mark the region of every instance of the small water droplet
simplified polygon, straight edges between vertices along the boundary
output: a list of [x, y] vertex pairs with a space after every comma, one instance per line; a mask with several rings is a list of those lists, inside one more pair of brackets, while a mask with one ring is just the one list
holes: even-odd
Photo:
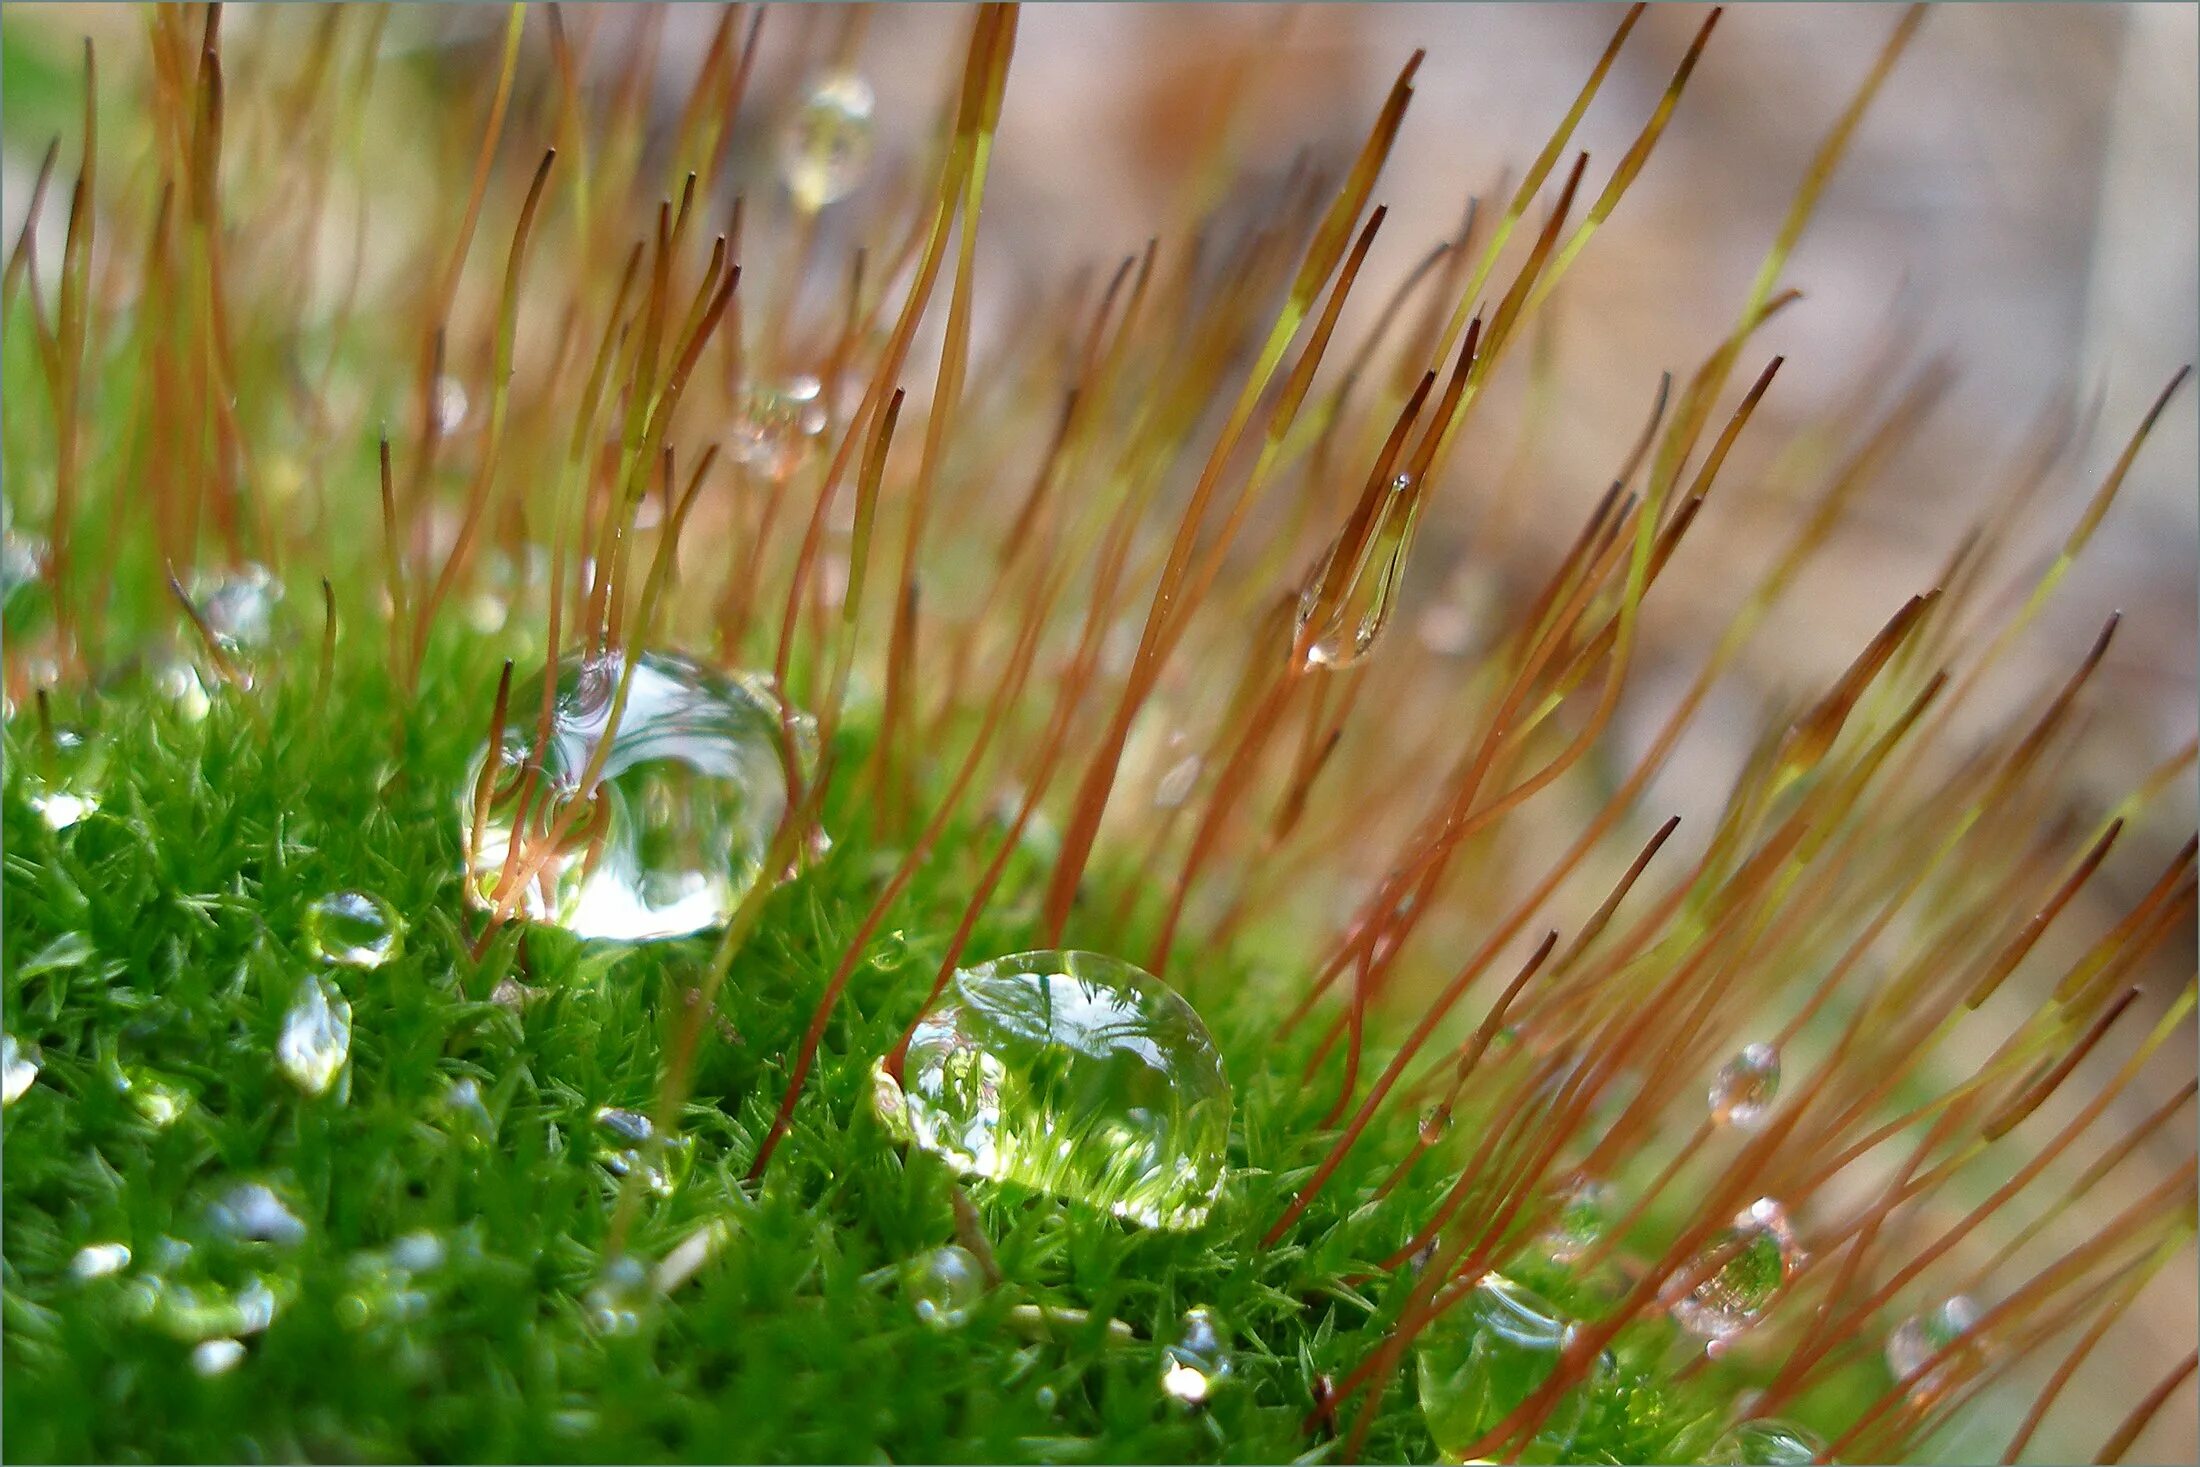
[[73, 1258], [70, 1267], [71, 1275], [79, 1281], [87, 1281], [116, 1274], [128, 1266], [132, 1259], [132, 1251], [128, 1244], [119, 1242], [86, 1245]]
[[307, 1235], [307, 1226], [273, 1189], [261, 1182], [247, 1182], [234, 1185], [208, 1206], [207, 1219], [213, 1230], [235, 1242], [261, 1242], [287, 1247], [302, 1243]]
[[654, 1126], [647, 1116], [632, 1110], [603, 1106], [594, 1113], [594, 1122], [612, 1141], [602, 1157], [603, 1164], [613, 1175], [622, 1178], [638, 1171], [645, 1185], [660, 1196], [669, 1196], [677, 1187], [679, 1163], [685, 1160], [692, 1146], [688, 1138], [678, 1137], [660, 1142]]
[[48, 828], [57, 832], [71, 828], [102, 808], [106, 751], [103, 743], [81, 729], [56, 725], [48, 738], [26, 757], [25, 796]]
[[[785, 808], [787, 783], [781, 759], [781, 705], [758, 680], [724, 676], [674, 654], [644, 653], [635, 664], [629, 696], [588, 804], [516, 902], [520, 913], [585, 938], [636, 941], [675, 937], [722, 926], [760, 876], [767, 847]], [[561, 661], [550, 732], [538, 781], [522, 779], [534, 751], [535, 717], [515, 716], [508, 728], [467, 895], [478, 905], [490, 905], [500, 879], [516, 821], [526, 833], [521, 847], [537, 846], [561, 811], [579, 795], [579, 781], [605, 736], [625, 659], [616, 653], [592, 658], [573, 653]], [[815, 771], [815, 722], [799, 713], [792, 718], [797, 756], [806, 774]], [[543, 692], [539, 676], [514, 692], [511, 708], [538, 709]], [[463, 831], [472, 830], [474, 788], [482, 763], [479, 755], [461, 796]], [[527, 811], [517, 809], [523, 787], [531, 790]]]
[[875, 96], [870, 85], [854, 72], [835, 69], [814, 81], [781, 136], [779, 154], [782, 177], [799, 210], [810, 214], [850, 194], [860, 181], [870, 159]]
[[283, 585], [264, 566], [248, 562], [232, 572], [203, 575], [194, 580], [191, 591], [192, 603], [217, 641], [230, 651], [253, 651], [264, 647], [272, 640], [275, 608], [285, 596]]
[[147, 682], [155, 696], [166, 702], [184, 722], [193, 723], [203, 721], [211, 709], [211, 701], [205, 682], [196, 666], [181, 657], [170, 657], [155, 663], [147, 672]]
[[1349, 526], [1330, 546], [1301, 589], [1293, 634], [1309, 667], [1345, 668], [1368, 655], [1388, 624], [1393, 611], [1421, 500], [1412, 475], [1399, 473], [1375, 507], [1373, 520], [1356, 536]]
[[[1711, 1242], [1704, 1255], [1675, 1275], [1665, 1300], [1670, 1315], [1682, 1328], [1706, 1340], [1714, 1350], [1758, 1320], [1780, 1294], [1802, 1257], [1779, 1203], [1761, 1198]], [[1714, 1258], [1722, 1260], [1683, 1293], [1674, 1291]]]
[[1804, 1467], [1818, 1460], [1826, 1445], [1822, 1439], [1808, 1429], [1789, 1422], [1770, 1418], [1743, 1422], [1721, 1436], [1706, 1453], [1702, 1461], [1727, 1467]]
[[0, 536], [0, 609], [13, 611], [18, 594], [35, 585], [43, 575], [48, 553], [46, 542], [38, 537], [10, 531]]
[[1232, 1373], [1233, 1365], [1228, 1349], [1230, 1330], [1216, 1310], [1206, 1306], [1194, 1306], [1183, 1314], [1176, 1340], [1167, 1348], [1160, 1382], [1164, 1393], [1177, 1402], [1192, 1408], [1203, 1407]]
[[[1457, 1457], [1497, 1425], [1549, 1379], [1569, 1341], [1571, 1326], [1550, 1302], [1502, 1275], [1490, 1274], [1423, 1332], [1416, 1345], [1416, 1373], [1422, 1414], [1438, 1449], [1449, 1457]], [[1573, 1389], [1545, 1420], [1538, 1434], [1542, 1443], [1563, 1448], [1571, 1439], [1584, 1411], [1584, 1394]]]
[[601, 1277], [583, 1296], [583, 1309], [591, 1328], [601, 1335], [626, 1335], [638, 1331], [651, 1296], [648, 1271], [634, 1257], [623, 1255], [608, 1261]]
[[117, 1090], [140, 1118], [157, 1129], [167, 1129], [189, 1112], [193, 1101], [192, 1092], [179, 1082], [143, 1066], [132, 1066], [117, 1071], [113, 1078]]
[[318, 1097], [326, 1094], [348, 1061], [352, 1034], [351, 1009], [347, 1000], [319, 975], [310, 974], [301, 982], [296, 998], [284, 1018], [276, 1048], [278, 1062], [285, 1075], [306, 1094]]
[[1754, 1130], [1763, 1122], [1777, 1094], [1781, 1075], [1780, 1051], [1768, 1043], [1749, 1043], [1721, 1068], [1708, 1093], [1710, 1117], [1713, 1123], [1742, 1130]]
[[[1979, 1321], [1981, 1311], [1967, 1296], [1957, 1295], [1931, 1309], [1903, 1320], [1889, 1335], [1885, 1352], [1888, 1368], [1898, 1384], [1906, 1382], [1913, 1405], [1929, 1405], [1982, 1363], [1982, 1351], [1977, 1341], [1968, 1341], [1953, 1349]], [[1927, 1366], [1943, 1351], [1949, 1352], [1928, 1370]]]
[[437, 378], [434, 385], [434, 409], [439, 433], [446, 437], [453, 435], [465, 424], [469, 406], [469, 397], [464, 385], [454, 377], [445, 375]]
[[730, 449], [732, 458], [775, 481], [794, 472], [829, 420], [820, 380], [814, 376], [800, 375], [779, 386], [752, 384], [744, 388], [731, 434]]
[[1581, 1257], [1599, 1242], [1610, 1222], [1614, 1192], [1607, 1183], [1589, 1178], [1576, 1178], [1561, 1195], [1558, 1212], [1541, 1237], [1545, 1252], [1554, 1263], [1570, 1263]]
[[228, 1372], [242, 1362], [246, 1354], [246, 1347], [239, 1341], [233, 1338], [220, 1337], [203, 1341], [193, 1348], [191, 1357], [192, 1369], [201, 1377], [214, 1377]]
[[378, 967], [402, 953], [403, 924], [389, 904], [371, 893], [345, 889], [319, 898], [306, 909], [302, 926], [305, 948], [314, 959], [336, 965], [370, 969]]
[[1159, 980], [1120, 959], [1088, 952], [1041, 951], [1012, 955], [960, 970], [913, 1030], [903, 1069], [901, 1106], [912, 1141], [965, 1172], [1070, 1198], [1149, 1226], [1187, 1229], [1203, 1223], [1220, 1188], [1232, 1097], [1219, 1055], [1195, 1010]]
[[461, 1140], [473, 1145], [487, 1145], [495, 1139], [497, 1126], [481, 1097], [477, 1083], [470, 1076], [452, 1080], [442, 1097], [442, 1108], [450, 1131]]
[[31, 1086], [41, 1069], [43, 1057], [38, 1045], [21, 1043], [11, 1034], [0, 1034], [0, 1106], [12, 1106]]
[[915, 1315], [925, 1323], [941, 1330], [961, 1328], [986, 1293], [983, 1271], [976, 1257], [961, 1246], [949, 1245], [920, 1254], [904, 1265], [903, 1286]]
[[1193, 753], [1185, 756], [1167, 770], [1157, 785], [1153, 799], [1156, 808], [1171, 809], [1182, 806], [1192, 794], [1202, 769], [1202, 760], [1199, 754]]
[[1418, 1129], [1421, 1142], [1427, 1146], [1435, 1146], [1449, 1134], [1453, 1125], [1453, 1112], [1448, 1104], [1439, 1103], [1428, 1108], [1421, 1116]]

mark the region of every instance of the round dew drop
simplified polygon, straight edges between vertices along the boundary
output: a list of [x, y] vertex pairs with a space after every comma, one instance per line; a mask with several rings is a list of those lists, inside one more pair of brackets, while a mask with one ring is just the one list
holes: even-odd
[[307, 1095], [318, 1097], [327, 1093], [348, 1061], [352, 1032], [351, 1008], [347, 1000], [322, 976], [309, 974], [301, 984], [297, 997], [285, 1017], [277, 1043], [277, 1060], [285, 1075]]
[[875, 97], [871, 86], [860, 76], [845, 70], [829, 72], [813, 82], [780, 138], [779, 157], [782, 176], [797, 208], [807, 215], [850, 194], [861, 181], [871, 155]]
[[1762, 1419], [1741, 1423], [1721, 1436], [1702, 1459], [1709, 1464], [1726, 1464], [1730, 1467], [1804, 1467], [1818, 1460], [1827, 1444], [1807, 1428], [1777, 1419]]
[[1222, 1182], [1232, 1097], [1219, 1054], [1195, 1010], [1159, 980], [1120, 959], [1089, 952], [1041, 951], [1008, 956], [959, 971], [913, 1031], [898, 1085], [880, 1063], [875, 1072], [878, 1107], [894, 1131], [966, 1173], [1050, 1193], [1149, 1226], [1182, 1230], [1204, 1223]]
[[1609, 1225], [1614, 1202], [1613, 1191], [1609, 1184], [1592, 1178], [1578, 1178], [1560, 1195], [1558, 1212], [1540, 1237], [1545, 1253], [1553, 1263], [1568, 1264], [1580, 1258], [1599, 1243]]
[[[534, 746], [544, 686], [539, 675], [515, 689], [484, 812], [474, 809], [486, 748], [461, 792], [461, 832], [472, 849], [468, 899], [485, 908], [503, 900], [508, 909], [587, 939], [642, 941], [677, 937], [723, 926], [758, 879], [787, 798], [782, 706], [760, 681], [723, 675], [673, 653], [644, 653], [633, 661], [625, 703], [614, 728], [612, 710], [628, 660], [616, 652], [598, 655], [568, 654], [559, 663], [547, 741]], [[794, 758], [807, 781], [816, 760], [814, 721], [790, 714]], [[520, 886], [499, 897], [516, 826]], [[597, 782], [583, 799], [580, 781], [601, 752]]]
[[1766, 1117], [1777, 1094], [1781, 1076], [1781, 1064], [1778, 1049], [1769, 1044], [1755, 1043], [1746, 1046], [1718, 1072], [1707, 1096], [1712, 1123], [1747, 1131], [1756, 1129]]
[[[1712, 1353], [1722, 1350], [1726, 1342], [1756, 1322], [1776, 1299], [1803, 1260], [1779, 1203], [1761, 1198], [1712, 1241], [1705, 1253], [1674, 1276], [1665, 1300], [1669, 1314], [1684, 1329], [1707, 1341]], [[1682, 1293], [1674, 1287], [1692, 1278], [1697, 1280]]]
[[[1549, 1379], [1569, 1341], [1572, 1327], [1549, 1301], [1502, 1275], [1490, 1274], [1422, 1334], [1416, 1346], [1416, 1376], [1423, 1417], [1439, 1450], [1449, 1458], [1459, 1458]], [[1568, 1392], [1539, 1429], [1538, 1440], [1544, 1446], [1563, 1449], [1578, 1428], [1585, 1402], [1579, 1392]]]
[[1965, 1373], [1978, 1367], [1981, 1348], [1975, 1340], [1958, 1343], [1979, 1321], [1981, 1311], [1967, 1296], [1957, 1295], [1931, 1309], [1903, 1320], [1888, 1336], [1885, 1353], [1887, 1365], [1897, 1384], [1906, 1384], [1912, 1402], [1921, 1407], [1934, 1401]]
[[12, 1034], [0, 1034], [0, 1105], [12, 1106], [31, 1086], [40, 1071], [43, 1056], [37, 1045], [20, 1043]]
[[315, 960], [335, 965], [369, 969], [381, 966], [401, 953], [403, 924], [389, 904], [373, 894], [356, 890], [342, 890], [320, 898], [307, 908], [303, 921], [303, 936], [308, 952]]
[[903, 1269], [903, 1286], [913, 1312], [923, 1323], [942, 1330], [962, 1328], [986, 1292], [982, 1269], [976, 1257], [960, 1246], [948, 1245], [923, 1253], [910, 1260]]
[[1162, 1392], [1186, 1407], [1202, 1408], [1233, 1371], [1232, 1361], [1227, 1348], [1230, 1332], [1220, 1315], [1208, 1306], [1194, 1306], [1183, 1314], [1176, 1341], [1167, 1349], [1161, 1376]]

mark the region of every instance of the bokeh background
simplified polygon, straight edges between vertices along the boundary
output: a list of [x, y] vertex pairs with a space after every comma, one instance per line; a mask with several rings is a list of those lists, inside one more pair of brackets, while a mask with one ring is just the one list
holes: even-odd
[[[1715, 708], [1661, 797], [1677, 809], [1721, 799], [1765, 696], [1813, 686], [1842, 666], [1904, 594], [1929, 584], [1953, 541], [2059, 396], [2099, 406], [2098, 427], [2015, 527], [2019, 564], [2043, 564], [2157, 388], [2200, 347], [2200, 7], [2088, 5], [1938, 6], [1876, 103], [1786, 275], [1806, 296], [1758, 338], [1789, 361], [1757, 422], [1772, 441], [1946, 357], [1958, 375], [1926, 432], [1867, 499], [1742, 667], [1727, 723]], [[1134, 252], [1169, 215], [1232, 76], [1245, 79], [1236, 132], [1242, 186], [1255, 202], [1299, 157], [1348, 158], [1405, 56], [1426, 46], [1415, 102], [1377, 198], [1392, 210], [1355, 302], [1364, 318], [1427, 247], [1453, 231], [1469, 194], [1492, 195], [1536, 154], [1610, 35], [1617, 8], [1592, 5], [1047, 5], [1024, 12], [980, 248], [981, 342], [1016, 331], [1019, 290]], [[1651, 166], [1555, 298], [1545, 342], [1563, 409], [1521, 466], [1524, 510], [1505, 535], [1544, 564], [1568, 541], [1638, 428], [1661, 370], [1685, 375], [1728, 328], [1809, 158], [1897, 18], [1889, 6], [1740, 6], [1727, 13]], [[2071, 776], [2073, 801], [2111, 802], [2194, 731], [2200, 543], [2200, 391], [2175, 402], [2077, 573], [2006, 671], [2009, 696], [2061, 677], [2114, 607], [2126, 620], [2095, 688], [2102, 713]], [[1665, 589], [1628, 711], [1642, 741], [1759, 558], [1787, 528], [1781, 505], [1739, 496], [1694, 533], [1695, 574]], [[958, 8], [882, 6], [860, 19], [856, 64], [877, 90], [880, 166], [919, 164], [931, 148], [943, 77], [964, 40]], [[1577, 136], [1596, 177], [1630, 142], [1705, 14], [1698, 5], [1653, 6]], [[835, 7], [780, 6], [768, 20], [734, 166], [769, 174], [772, 130], [849, 19]], [[2191, 1277], [2182, 1290], [2159, 1288], [2079, 1378], [2114, 1403], [2190, 1348], [2200, 1321]], [[80, 35], [108, 33], [133, 50], [142, 21], [129, 7], [8, 5], [9, 88], [68, 65]], [[484, 63], [504, 17], [500, 6], [407, 6], [388, 26], [388, 46], [444, 51], [455, 69]], [[1440, 589], [1486, 529], [1458, 484], [1432, 510], [1405, 615]], [[657, 108], [670, 125], [717, 17], [709, 6], [672, 6], [660, 20]], [[2153, 845], [2087, 894], [2119, 913], [2194, 824], [2189, 780], [2139, 838]], [[13, 104], [0, 158], [0, 223], [12, 242], [45, 138]], [[2194, 1461], [2200, 1434], [2190, 1392], [2158, 1418], [2133, 1460]], [[596, 27], [602, 64], [650, 24], [628, 7], [575, 7], [568, 20]], [[368, 292], [405, 289], [403, 255], [369, 251]], [[284, 23], [234, 5], [224, 29], [244, 54], [254, 26]], [[2193, 946], [2189, 934], [2160, 982], [2183, 982]], [[1486, 418], [1519, 407], [1517, 382]]]

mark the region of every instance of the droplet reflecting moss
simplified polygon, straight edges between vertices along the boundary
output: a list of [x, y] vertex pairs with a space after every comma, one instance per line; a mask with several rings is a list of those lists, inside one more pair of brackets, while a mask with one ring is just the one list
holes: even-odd
[[335, 965], [372, 969], [398, 956], [402, 950], [402, 923], [389, 904], [371, 893], [354, 890], [334, 892], [311, 903], [303, 918], [303, 939], [312, 958]]
[[779, 153], [782, 176], [799, 210], [810, 214], [854, 191], [870, 159], [875, 98], [870, 84], [851, 71], [826, 73], [811, 85], [782, 135]]
[[1801, 1258], [1782, 1208], [1772, 1199], [1760, 1199], [1711, 1242], [1701, 1257], [1674, 1276], [1677, 1287], [1693, 1277], [1697, 1280], [1679, 1293], [1669, 1287], [1666, 1303], [1670, 1314], [1678, 1325], [1708, 1342], [1715, 1349], [1757, 1321], [1779, 1295]]
[[[1490, 1274], [1418, 1337], [1415, 1354], [1419, 1397], [1424, 1419], [1439, 1450], [1449, 1457], [1461, 1456], [1550, 1379], [1568, 1342], [1571, 1326], [1548, 1300], [1501, 1275]], [[1569, 1391], [1539, 1429], [1538, 1443], [1561, 1449], [1573, 1437], [1582, 1413], [1582, 1395], [1578, 1390]]]
[[1220, 1187], [1232, 1099], [1219, 1054], [1195, 1010], [1158, 980], [1120, 959], [1087, 952], [1044, 951], [1012, 955], [962, 970], [913, 1030], [898, 1099], [881, 1104], [914, 1142], [968, 1173], [1042, 1190], [1151, 1226], [1186, 1229], [1203, 1222]]
[[1769, 1418], [1741, 1423], [1721, 1436], [1702, 1459], [1708, 1464], [1730, 1464], [1734, 1467], [1803, 1467], [1818, 1460], [1826, 1445], [1822, 1439], [1808, 1429], [1789, 1422]]
[[904, 1290], [914, 1313], [924, 1323], [943, 1330], [961, 1328], [986, 1292], [983, 1271], [976, 1257], [960, 1246], [948, 1245], [920, 1254], [905, 1264], [902, 1275]]

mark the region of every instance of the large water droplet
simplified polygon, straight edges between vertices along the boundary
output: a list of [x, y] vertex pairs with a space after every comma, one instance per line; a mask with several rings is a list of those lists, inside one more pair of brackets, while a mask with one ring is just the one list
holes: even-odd
[[1712, 1241], [1705, 1254], [1673, 1277], [1677, 1285], [1709, 1266], [1711, 1271], [1681, 1294], [1669, 1287], [1666, 1306], [1678, 1325], [1708, 1342], [1715, 1353], [1728, 1340], [1754, 1323], [1776, 1299], [1802, 1258], [1779, 1203], [1761, 1198]]
[[1614, 1193], [1608, 1184], [1592, 1178], [1575, 1178], [1560, 1196], [1558, 1211], [1542, 1235], [1545, 1252], [1552, 1262], [1563, 1264], [1575, 1261], [1597, 1245], [1610, 1225]]
[[132, 1258], [132, 1251], [128, 1244], [119, 1242], [86, 1245], [73, 1258], [70, 1267], [71, 1275], [79, 1281], [87, 1281], [116, 1274], [128, 1266]]
[[311, 957], [331, 964], [369, 969], [377, 968], [402, 952], [402, 923], [388, 903], [370, 893], [346, 889], [319, 898], [306, 909], [302, 926], [304, 943]]
[[[1888, 1368], [1898, 1384], [1906, 1382], [1912, 1403], [1923, 1406], [1937, 1399], [1951, 1386], [1982, 1364], [1982, 1351], [1975, 1340], [1950, 1350], [1977, 1324], [1981, 1312], [1970, 1298], [1959, 1294], [1922, 1313], [1907, 1318], [1889, 1334], [1885, 1351]], [[1949, 1352], [1936, 1364], [1926, 1368], [1944, 1349]]]
[[40, 1072], [43, 1056], [37, 1045], [20, 1043], [12, 1034], [0, 1034], [0, 1105], [12, 1105], [27, 1091]]
[[1709, 1110], [1712, 1123], [1752, 1131], [1761, 1124], [1776, 1097], [1781, 1077], [1781, 1064], [1778, 1050], [1768, 1043], [1749, 1043], [1720, 1069], [1709, 1091]]
[[307, 1226], [280, 1196], [264, 1182], [244, 1182], [230, 1187], [207, 1208], [207, 1220], [216, 1233], [234, 1242], [265, 1243], [289, 1248], [306, 1240]]
[[246, 1354], [246, 1347], [236, 1339], [223, 1337], [203, 1341], [193, 1349], [191, 1361], [194, 1372], [203, 1377], [212, 1377], [226, 1373], [242, 1362]]
[[1741, 1423], [1721, 1436], [1706, 1453], [1703, 1460], [1711, 1464], [1729, 1464], [1733, 1467], [1804, 1467], [1818, 1460], [1825, 1447], [1824, 1441], [1808, 1429], [1789, 1422], [1769, 1418]]
[[352, 1032], [351, 1009], [347, 1000], [319, 975], [309, 974], [301, 983], [296, 998], [284, 1018], [276, 1049], [278, 1063], [287, 1077], [309, 1096], [325, 1095], [343, 1069], [349, 1057]]
[[272, 640], [274, 612], [284, 595], [283, 585], [263, 566], [250, 562], [232, 571], [195, 578], [190, 598], [207, 628], [224, 647], [232, 651], [252, 651], [266, 646]]
[[[635, 664], [629, 696], [588, 803], [516, 903], [519, 912], [586, 938], [636, 941], [680, 936], [723, 925], [762, 873], [765, 852], [786, 805], [780, 703], [757, 681], [721, 675], [674, 654], [644, 653]], [[543, 688], [539, 676], [517, 689], [467, 894], [487, 906], [497, 890], [516, 820], [522, 827], [522, 861], [579, 793], [579, 781], [606, 734], [625, 659], [614, 653], [592, 657], [570, 654], [561, 661], [550, 730], [537, 781], [526, 780]], [[797, 755], [806, 773], [815, 761], [814, 722], [799, 713], [792, 718]], [[475, 777], [462, 792], [462, 830], [472, 831]], [[516, 808], [531, 785], [527, 811]]]
[[[1420, 1336], [1416, 1346], [1416, 1370], [1422, 1413], [1438, 1449], [1449, 1457], [1458, 1457], [1496, 1426], [1551, 1377], [1569, 1340], [1571, 1326], [1547, 1300], [1502, 1275], [1489, 1274]], [[1583, 1397], [1570, 1390], [1539, 1429], [1540, 1441], [1561, 1446], [1570, 1441], [1583, 1413]]]
[[902, 1284], [913, 1311], [922, 1322], [942, 1330], [962, 1327], [985, 1294], [985, 1282], [981, 1265], [975, 1256], [961, 1246], [949, 1245], [922, 1253], [905, 1264]]
[[743, 392], [731, 435], [730, 454], [737, 461], [775, 481], [792, 473], [827, 424], [828, 416], [818, 377], [800, 374], [778, 387], [752, 383]]
[[1167, 1348], [1160, 1383], [1165, 1395], [1188, 1407], [1203, 1407], [1232, 1373], [1233, 1365], [1228, 1349], [1230, 1330], [1219, 1314], [1208, 1306], [1195, 1306], [1184, 1313], [1175, 1342]]
[[1040, 951], [1008, 956], [958, 971], [937, 1004], [920, 1018], [908, 1047], [900, 1097], [883, 1097], [910, 1139], [968, 1173], [1050, 1192], [1149, 1226], [1187, 1229], [1204, 1221], [1220, 1188], [1231, 1106], [1230, 1088], [1213, 1041], [1191, 1005], [1152, 976], [1117, 958], [1086, 952]]
[[852, 71], [836, 70], [819, 77], [810, 87], [782, 135], [779, 153], [782, 176], [799, 210], [809, 214], [848, 195], [860, 181], [871, 154], [875, 98], [871, 86]]

